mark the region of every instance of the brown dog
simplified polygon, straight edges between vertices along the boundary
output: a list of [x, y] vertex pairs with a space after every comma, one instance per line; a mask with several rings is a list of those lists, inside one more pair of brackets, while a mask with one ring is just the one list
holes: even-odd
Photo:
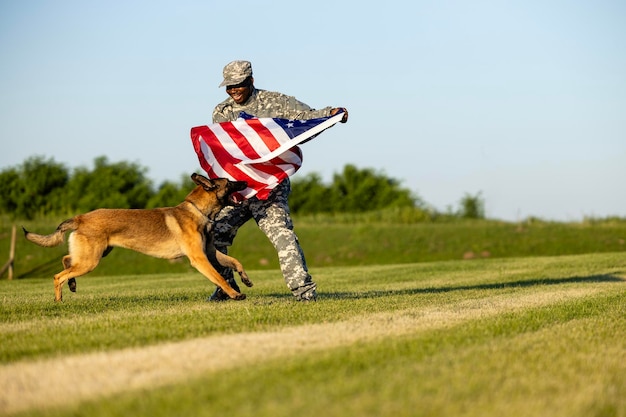
[[247, 184], [241, 181], [234, 182], [224, 178], [210, 180], [195, 173], [190, 177], [198, 186], [189, 193], [182, 203], [174, 207], [147, 209], [100, 209], [76, 216], [61, 223], [55, 232], [46, 236], [24, 231], [26, 239], [41, 246], [48, 247], [56, 246], [63, 243], [65, 232], [73, 230], [69, 237], [69, 255], [64, 256], [62, 262], [65, 269], [54, 276], [55, 301], [62, 301], [62, 285], [70, 279], [70, 289], [75, 291], [75, 278], [86, 274], [95, 268], [102, 257], [107, 255], [113, 247], [121, 247], [130, 249], [159, 258], [171, 259], [187, 256], [192, 266], [220, 288], [233, 299], [240, 300], [245, 299], [245, 295], [234, 290], [210, 263], [204, 250], [206, 244], [208, 256], [215, 257], [220, 264], [236, 270], [244, 283], [249, 287], [253, 285], [238, 260], [215, 250], [210, 235], [208, 243], [204, 232], [222, 208], [228, 205], [236, 204], [231, 193], [245, 189]]

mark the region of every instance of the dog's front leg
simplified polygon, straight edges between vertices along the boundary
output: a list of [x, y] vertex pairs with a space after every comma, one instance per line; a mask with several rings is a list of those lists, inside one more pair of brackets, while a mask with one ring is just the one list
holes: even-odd
[[220, 265], [235, 270], [240, 275], [242, 282], [247, 286], [252, 288], [253, 284], [245, 271], [242, 264], [236, 259], [216, 249], [213, 243], [213, 236], [210, 232], [203, 236], [206, 239], [204, 252], [212, 265]]
[[221, 288], [231, 299], [242, 300], [246, 298], [246, 295], [235, 291], [228, 283], [215, 269], [210, 263], [204, 253], [200, 251], [200, 254], [196, 254], [188, 257], [192, 266], [195, 268], [213, 283]]
[[238, 272], [240, 276], [242, 281], [246, 286], [250, 287], [254, 286], [252, 282], [245, 271], [242, 264], [235, 258], [230, 256], [223, 253], [218, 250], [215, 250], [215, 256], [218, 263], [223, 266], [228, 267]]

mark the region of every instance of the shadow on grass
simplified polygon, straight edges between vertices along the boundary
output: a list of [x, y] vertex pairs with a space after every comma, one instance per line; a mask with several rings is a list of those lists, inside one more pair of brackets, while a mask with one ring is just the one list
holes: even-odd
[[[416, 288], [412, 288], [400, 290], [383, 290], [344, 292], [323, 292], [318, 294], [319, 299], [352, 299], [375, 298], [398, 295], [415, 295], [447, 293], [457, 291], [488, 290], [498, 290], [510, 288], [525, 288], [539, 286], [546, 286], [570, 284], [626, 283], [626, 279], [614, 274], [598, 274], [600, 275], [580, 276], [561, 278], [546, 278], [514, 281], [512, 282], [470, 285]], [[115, 295], [108, 294], [102, 296], [101, 303], [126, 305], [130, 303], [141, 304], [184, 302], [203, 300], [209, 303], [221, 304], [222, 302], [209, 301], [210, 296], [214, 289], [211, 285], [205, 292], [199, 293], [195, 292], [189, 293], [170, 294], [162, 293], [157, 294], [127, 295], [123, 294]], [[266, 300], [283, 301], [296, 301], [292, 294], [287, 290], [280, 293], [271, 293], [263, 295]], [[65, 286], [64, 290], [69, 293], [69, 289]], [[244, 286], [241, 290], [246, 293]]]
[[430, 294], [444, 293], [456, 291], [487, 290], [495, 290], [511, 288], [524, 288], [538, 286], [544, 286], [570, 284], [588, 284], [615, 283], [619, 282], [626, 283], [626, 279], [616, 275], [610, 274], [601, 274], [582, 277], [578, 276], [574, 277], [560, 278], [547, 278], [515, 281], [511, 282], [474, 285], [417, 288], [400, 290], [355, 292], [345, 292], [327, 293], [323, 294], [323, 298], [342, 299], [348, 299], [371, 298], [393, 295], [407, 295]]

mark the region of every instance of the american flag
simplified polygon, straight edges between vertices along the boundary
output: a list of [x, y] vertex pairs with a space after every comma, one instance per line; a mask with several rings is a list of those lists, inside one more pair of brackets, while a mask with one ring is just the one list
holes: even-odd
[[250, 198], [256, 195], [259, 199], [267, 199], [271, 191], [285, 178], [294, 174], [302, 165], [302, 153], [298, 144], [315, 136], [340, 121], [343, 116], [342, 111], [334, 116], [304, 120], [291, 120], [276, 118], [257, 118], [242, 112], [237, 120], [191, 128], [191, 139], [201, 166], [210, 178], [223, 177], [248, 183], [248, 188], [238, 193], [244, 198]]

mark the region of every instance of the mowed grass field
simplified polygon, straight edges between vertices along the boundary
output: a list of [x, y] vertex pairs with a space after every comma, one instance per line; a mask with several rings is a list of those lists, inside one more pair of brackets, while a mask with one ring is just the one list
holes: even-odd
[[[294, 218], [295, 228], [310, 267], [386, 265], [474, 258], [493, 258], [616, 252], [626, 252], [626, 219], [587, 221], [580, 223], [566, 223], [531, 221], [511, 223], [490, 220], [405, 224], [375, 219], [370, 221], [364, 214], [353, 217], [338, 218], [329, 216]], [[41, 248], [24, 239], [20, 226], [25, 226], [28, 230], [43, 234], [52, 233], [64, 218], [12, 223], [17, 224], [15, 278], [34, 278], [52, 275], [60, 271], [60, 258], [68, 252], [65, 244], [52, 248]], [[128, 250], [114, 249], [90, 275], [101, 276], [154, 273], [185, 273], [193, 270], [186, 259], [170, 261], [147, 257]], [[230, 253], [239, 259], [247, 269], [272, 270], [279, 269], [276, 251], [254, 222], [250, 221], [240, 229]], [[12, 224], [0, 215], [0, 264], [8, 258]]]
[[319, 286], [318, 302], [303, 304], [293, 301], [277, 269], [249, 269], [255, 287], [245, 290], [249, 299], [239, 302], [209, 303], [206, 299], [214, 287], [197, 272], [79, 277], [77, 293], [64, 292], [64, 303], [54, 304], [51, 276], [0, 282], [0, 414], [38, 416], [471, 416], [626, 416], [626, 254], [622, 252], [559, 256], [496, 258], [374, 265], [310, 268]]

